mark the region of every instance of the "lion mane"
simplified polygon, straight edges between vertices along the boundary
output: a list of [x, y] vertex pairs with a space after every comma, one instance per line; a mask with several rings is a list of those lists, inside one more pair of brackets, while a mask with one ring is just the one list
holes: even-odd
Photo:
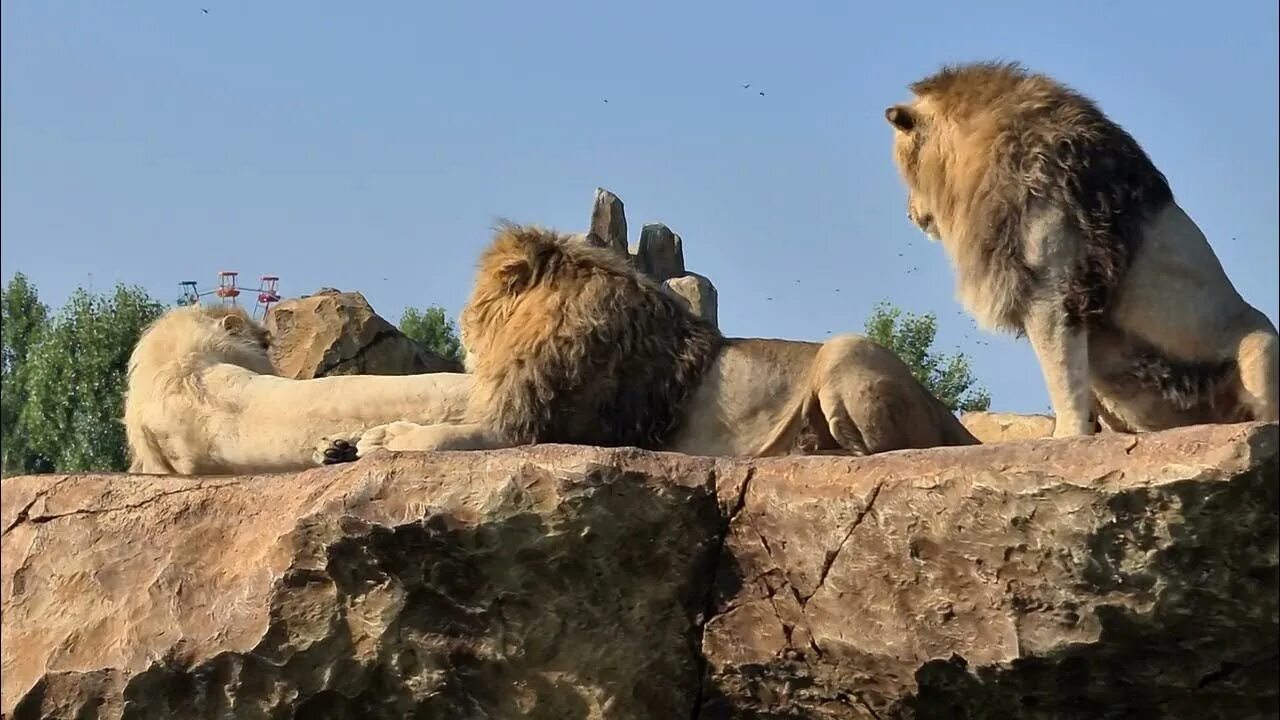
[[1027, 335], [1038, 357], [1058, 420], [1055, 436], [1091, 433], [1099, 417], [1112, 429], [1149, 430], [1195, 423], [1277, 418], [1276, 331], [1270, 320], [1239, 297], [1202, 233], [1176, 203], [1167, 180], [1132, 136], [1104, 115], [1092, 100], [1045, 75], [1029, 72], [1017, 63], [980, 62], [946, 67], [910, 85], [914, 100], [886, 108], [885, 116], [894, 129], [894, 161], [908, 189], [908, 218], [944, 246], [956, 273], [958, 298], [983, 327]]
[[479, 271], [469, 301], [460, 316], [461, 337], [475, 381], [471, 416], [508, 442], [519, 444], [550, 441], [603, 446], [662, 447], [669, 440], [690, 396], [717, 355], [724, 339], [712, 325], [686, 311], [677, 300], [631, 266], [628, 259], [608, 248], [590, 246], [536, 227], [503, 224], [479, 260]]
[[[1021, 317], [1037, 279], [1022, 250], [1025, 225], [1038, 205], [1065, 208], [1068, 222], [1080, 235], [1082, 250], [1063, 296], [1066, 319], [1076, 325], [1105, 314], [1111, 296], [1122, 281], [1147, 219], [1173, 199], [1169, 184], [1137, 142], [1121, 127], [1107, 118], [1092, 100], [1043, 75], [1030, 73], [1016, 63], [978, 63], [946, 68], [909, 86], [931, 120], [905, 136], [895, 149], [896, 161], [909, 187], [930, 210], [916, 222], [945, 224], [948, 245], [954, 249], [962, 292], [979, 318], [992, 325], [1022, 332]], [[905, 108], [889, 109], [900, 122], [909, 122]]]
[[123, 419], [130, 460], [130, 472], [149, 474], [241, 474], [295, 470], [355, 458], [355, 439], [367, 428], [406, 418], [424, 422], [458, 422], [464, 419], [470, 376], [446, 373], [403, 376], [345, 376], [300, 380], [279, 377], [268, 359], [270, 338], [266, 330], [238, 307], [193, 305], [169, 310], [145, 329], [129, 358]]

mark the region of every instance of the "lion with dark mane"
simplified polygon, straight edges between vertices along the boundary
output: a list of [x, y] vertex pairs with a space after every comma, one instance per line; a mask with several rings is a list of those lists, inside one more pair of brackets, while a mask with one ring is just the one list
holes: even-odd
[[1030, 73], [1016, 64], [979, 63], [946, 68], [911, 85], [915, 100], [885, 109], [894, 131], [894, 159], [908, 189], [908, 217], [945, 248], [957, 276], [958, 298], [985, 328], [1025, 334], [1037, 355], [1056, 416], [1055, 436], [1090, 434], [1100, 425], [1122, 431], [1147, 431], [1199, 423], [1277, 420], [1280, 404], [1277, 333], [1273, 323], [1237, 293], [1203, 234], [1175, 201], [1168, 183], [1136, 141], [1085, 97], [1043, 75]]
[[897, 355], [867, 339], [849, 334], [821, 343], [779, 340], [725, 338], [612, 249], [593, 247], [554, 232], [533, 227], [505, 225], [483, 254], [471, 296], [460, 317], [460, 335], [473, 381], [467, 423], [424, 426], [402, 421], [366, 431], [359, 440], [360, 455], [380, 447], [392, 450], [481, 449], [550, 442], [659, 449], [699, 455], [760, 456], [800, 453], [867, 454], [899, 449], [977, 443], [949, 410], [917, 381]]

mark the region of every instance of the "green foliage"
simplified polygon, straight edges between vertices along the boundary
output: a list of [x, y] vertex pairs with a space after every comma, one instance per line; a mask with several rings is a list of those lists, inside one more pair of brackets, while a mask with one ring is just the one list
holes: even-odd
[[41, 472], [52, 469], [48, 460], [32, 450], [25, 432], [18, 431], [19, 416], [28, 396], [27, 383], [30, 368], [26, 361], [32, 348], [45, 326], [48, 316], [48, 309], [39, 299], [36, 289], [22, 273], [17, 273], [0, 292], [0, 408], [0, 447], [2, 451], [0, 462], [0, 474], [6, 476], [14, 474]]
[[95, 295], [79, 288], [46, 327], [30, 350], [24, 367], [27, 395], [18, 417], [18, 433], [24, 433], [33, 450], [48, 459], [58, 471], [123, 470], [127, 467], [126, 446], [121, 419], [128, 358], [143, 329], [165, 310], [140, 288], [118, 285], [111, 294]]
[[907, 365], [918, 380], [953, 411], [986, 411], [990, 405], [990, 395], [985, 389], [975, 386], [976, 379], [971, 371], [969, 358], [961, 352], [950, 355], [936, 353], [931, 350], [936, 335], [937, 321], [933, 314], [918, 315], [904, 314], [902, 310], [886, 303], [878, 303], [865, 324], [866, 335], [874, 341], [895, 352]]
[[461, 361], [462, 355], [461, 345], [455, 323], [448, 318], [443, 308], [439, 306], [432, 306], [421, 311], [412, 307], [405, 309], [399, 324], [401, 331], [431, 353], [449, 360]]

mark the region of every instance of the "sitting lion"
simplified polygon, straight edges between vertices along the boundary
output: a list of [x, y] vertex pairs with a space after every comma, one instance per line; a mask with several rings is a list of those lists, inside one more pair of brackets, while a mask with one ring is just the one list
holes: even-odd
[[1277, 420], [1280, 409], [1280, 353], [1274, 323], [1238, 295], [1203, 234], [1175, 201], [1169, 185], [1136, 141], [1086, 98], [1043, 75], [1028, 73], [1015, 64], [980, 63], [946, 68], [911, 85], [915, 100], [885, 110], [894, 131], [894, 159], [908, 188], [908, 217], [934, 239], [940, 240], [955, 269], [959, 299], [984, 327], [1026, 334], [1038, 359], [1056, 416], [1055, 437], [1093, 433], [1096, 421], [1113, 430], [1150, 431], [1190, 424]]
[[442, 373], [406, 376], [341, 376], [299, 380], [277, 377], [268, 359], [268, 334], [238, 307], [205, 307], [197, 305], [169, 310], [145, 330], [130, 357], [124, 415], [126, 434], [131, 459], [130, 472], [152, 474], [242, 474], [295, 470], [355, 458], [354, 439], [366, 428], [405, 418], [429, 423], [462, 421], [472, 378], [464, 374]]
[[425, 426], [403, 421], [372, 429], [359, 438], [360, 455], [379, 447], [394, 450], [480, 449], [549, 442], [662, 449], [697, 455], [762, 456], [796, 453], [868, 454], [900, 449], [978, 443], [945, 406], [917, 382], [903, 362], [890, 351], [865, 338], [844, 335], [823, 343], [762, 339], [726, 339], [611, 249], [593, 247], [535, 227], [503, 226], [483, 255], [472, 295], [460, 318], [461, 338], [474, 382], [468, 424]]

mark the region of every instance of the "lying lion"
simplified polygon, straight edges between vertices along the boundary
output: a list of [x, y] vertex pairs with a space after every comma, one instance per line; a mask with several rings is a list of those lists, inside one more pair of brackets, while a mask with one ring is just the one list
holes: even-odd
[[354, 458], [354, 439], [366, 428], [405, 418], [427, 423], [458, 422], [463, 419], [472, 378], [464, 374], [444, 373], [404, 376], [343, 376], [298, 380], [277, 377], [267, 357], [268, 334], [238, 307], [205, 307], [197, 305], [169, 310], [144, 331], [130, 358], [124, 417], [132, 473], [161, 474], [243, 474], [296, 470]]
[[865, 338], [849, 335], [821, 343], [765, 339], [729, 339], [689, 312], [613, 250], [588, 246], [556, 233], [529, 227], [503, 226], [482, 256], [473, 292], [460, 318], [461, 336], [474, 382], [467, 423], [425, 425], [401, 421], [368, 430], [358, 441], [361, 456], [379, 447], [394, 450], [480, 449], [549, 442], [662, 449], [697, 455], [764, 456], [798, 453], [866, 454], [901, 449], [978, 443], [945, 406], [916, 381], [905, 364], [890, 351]]

